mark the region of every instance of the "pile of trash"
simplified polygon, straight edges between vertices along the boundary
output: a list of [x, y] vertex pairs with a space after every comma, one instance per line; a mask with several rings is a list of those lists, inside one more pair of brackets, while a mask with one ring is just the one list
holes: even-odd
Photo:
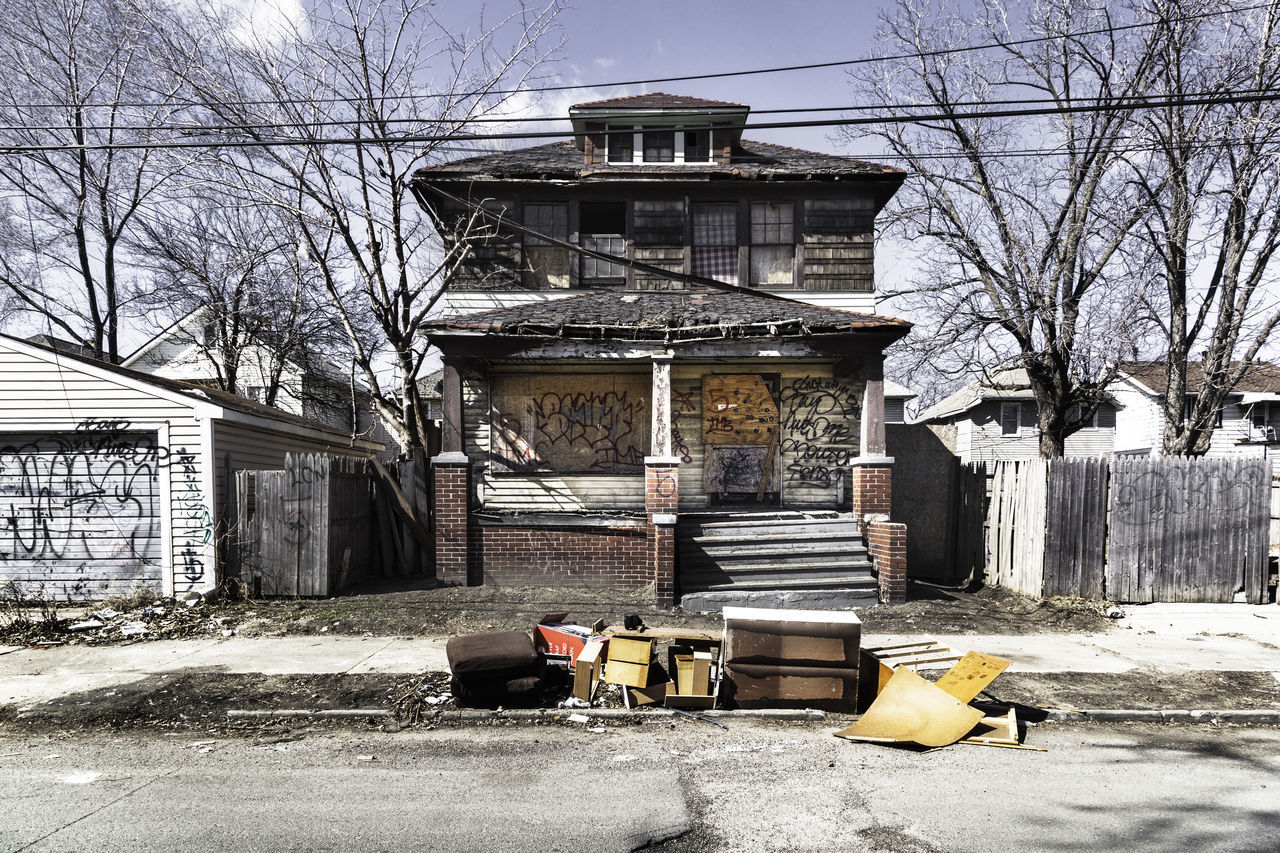
[[230, 637], [236, 633], [232, 617], [211, 615], [205, 596], [197, 591], [176, 598], [171, 597], [155, 599], [150, 603], [119, 610], [106, 606], [84, 613], [75, 619], [63, 618], [52, 611], [12, 618], [0, 627], [0, 641], [37, 647], [64, 645], [103, 645], [150, 640], [213, 636]]

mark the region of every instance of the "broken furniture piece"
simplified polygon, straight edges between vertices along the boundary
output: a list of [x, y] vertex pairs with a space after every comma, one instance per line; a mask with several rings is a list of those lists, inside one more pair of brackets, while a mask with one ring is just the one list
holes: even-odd
[[653, 640], [613, 635], [608, 645], [608, 656], [603, 679], [608, 683], [629, 687], [646, 687], [649, 682], [650, 668], [653, 664], [654, 654]]
[[568, 612], [545, 614], [534, 628], [533, 638], [536, 649], [546, 657], [549, 663], [572, 667], [588, 643], [595, 641], [607, 644], [608, 638], [594, 629], [567, 622]]
[[735, 607], [725, 607], [725, 669], [733, 687], [733, 699], [740, 708], [810, 708], [849, 712], [855, 710], [857, 694], [861, 621], [852, 611], [793, 610]]
[[538, 699], [542, 688], [544, 663], [529, 636], [521, 632], [499, 632], [451, 637], [445, 646], [452, 677], [451, 690], [458, 703], [484, 706], [525, 703]]
[[598, 640], [589, 641], [573, 662], [573, 696], [588, 703], [592, 701], [603, 671], [605, 643]]
[[964, 655], [932, 638], [922, 638], [921, 640], [876, 647], [862, 648], [860, 655], [860, 669], [856, 708], [858, 712], [865, 712], [887, 684], [897, 667], [907, 667], [917, 671], [921, 666], [944, 663], [955, 663]]
[[[967, 704], [985, 689], [1011, 662], [1005, 659], [976, 652], [967, 652], [936, 683], [923, 679], [909, 664], [890, 669], [891, 675], [862, 715], [852, 726], [835, 733], [839, 737], [868, 742], [912, 744], [928, 747], [948, 746], [969, 736], [984, 745], [1008, 744], [1011, 726], [1013, 745], [1017, 745], [1017, 722], [1012, 713], [975, 731], [986, 719], [983, 711]], [[1003, 730], [994, 736], [989, 733], [997, 729]]]

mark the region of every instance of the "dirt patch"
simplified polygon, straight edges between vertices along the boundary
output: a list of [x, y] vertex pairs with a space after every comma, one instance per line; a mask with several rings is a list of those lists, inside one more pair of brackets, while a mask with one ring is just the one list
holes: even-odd
[[908, 602], [901, 604], [881, 605], [859, 611], [864, 633], [885, 634], [991, 634], [1020, 635], [1050, 633], [1095, 633], [1110, 630], [1114, 622], [1106, 617], [1107, 603], [1064, 598], [1039, 599], [1019, 594], [1000, 587], [986, 586], [956, 589], [913, 582], [909, 585]]
[[1082, 709], [1183, 709], [1280, 710], [1280, 682], [1269, 673], [1248, 671], [1201, 671], [1164, 673], [1133, 670], [1121, 673], [1003, 673], [991, 686], [984, 698], [1045, 708]]
[[[0, 642], [15, 645], [106, 644], [202, 636], [264, 636], [325, 634], [391, 636], [443, 636], [509, 630], [529, 631], [546, 613], [568, 612], [570, 620], [587, 625], [602, 617], [610, 625], [620, 625], [626, 615], [637, 614], [648, 626], [720, 629], [721, 616], [655, 606], [653, 588], [621, 589], [611, 587], [447, 586], [425, 581], [383, 584], [327, 599], [269, 599], [242, 601], [213, 598], [187, 603], [163, 598], [129, 607], [82, 606], [70, 616], [59, 613], [48, 618], [0, 619]], [[1113, 627], [1102, 603], [1065, 599], [1035, 599], [995, 587], [958, 590], [912, 582], [907, 603], [859, 609], [866, 634], [1008, 634], [1101, 632]]]

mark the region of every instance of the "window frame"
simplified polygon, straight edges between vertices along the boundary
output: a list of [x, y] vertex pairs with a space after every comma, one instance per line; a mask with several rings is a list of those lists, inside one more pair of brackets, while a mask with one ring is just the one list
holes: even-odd
[[[1018, 437], [1022, 435], [1022, 401], [1000, 401], [1000, 413], [999, 420], [1002, 437]], [[1012, 432], [1006, 431], [1006, 413], [1009, 409], [1013, 410], [1015, 414], [1014, 418], [1015, 428]]]
[[[604, 133], [605, 143], [605, 163], [612, 165], [707, 166], [715, 163], [714, 139], [712, 129], [696, 125], [691, 129], [681, 124], [606, 124]], [[671, 160], [651, 160], [646, 158], [646, 136], [655, 133], [672, 133]], [[689, 159], [687, 151], [687, 134], [705, 134], [705, 159]], [[630, 159], [615, 159], [614, 138], [631, 136]]]
[[[796, 203], [791, 200], [766, 200], [764, 201], [750, 201], [748, 205], [748, 237], [747, 286], [763, 290], [777, 289], [782, 290], [795, 290], [797, 276], [795, 227]], [[757, 282], [754, 278], [756, 254], [757, 249], [784, 249], [789, 249], [790, 259], [790, 276], [787, 282]], [[765, 229], [766, 235], [769, 228], [785, 229], [777, 234], [777, 241], [756, 241], [756, 210], [765, 207], [790, 207], [789, 219], [784, 223], [780, 220], [776, 223], [762, 222], [760, 228]]]

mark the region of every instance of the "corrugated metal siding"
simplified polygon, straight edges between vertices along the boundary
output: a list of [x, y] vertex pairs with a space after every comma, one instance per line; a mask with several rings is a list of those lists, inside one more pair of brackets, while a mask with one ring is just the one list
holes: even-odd
[[175, 591], [183, 591], [212, 583], [214, 561], [211, 498], [206, 494], [201, 425], [195, 419], [193, 409], [77, 370], [75, 361], [63, 360], [62, 366], [7, 349], [0, 343], [0, 429], [11, 432], [30, 430], [35, 424], [51, 431], [89, 425], [94, 421], [111, 421], [124, 430], [168, 422], [168, 445], [159, 451], [166, 458], [171, 500], [169, 512], [172, 528], [172, 550], [166, 567], [175, 567], [173, 578]]

